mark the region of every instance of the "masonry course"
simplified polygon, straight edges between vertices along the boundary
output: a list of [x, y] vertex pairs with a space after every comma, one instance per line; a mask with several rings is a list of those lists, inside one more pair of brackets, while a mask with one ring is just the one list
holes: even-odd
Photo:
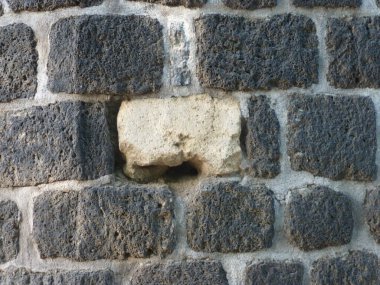
[[95, 5], [100, 5], [104, 0], [27, 0], [29, 1], [21, 0], [7, 0], [8, 3], [11, 9], [16, 12], [27, 11], [49, 11], [54, 10], [59, 8], [63, 8], [75, 6], [79, 6], [83, 8]]

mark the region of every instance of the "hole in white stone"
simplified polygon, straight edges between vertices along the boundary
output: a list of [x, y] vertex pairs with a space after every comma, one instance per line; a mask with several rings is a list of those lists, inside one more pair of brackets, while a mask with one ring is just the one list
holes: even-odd
[[170, 167], [166, 172], [166, 175], [170, 178], [175, 178], [185, 176], [196, 176], [198, 175], [198, 171], [197, 169], [191, 162], [187, 161], [179, 165], [174, 167]]

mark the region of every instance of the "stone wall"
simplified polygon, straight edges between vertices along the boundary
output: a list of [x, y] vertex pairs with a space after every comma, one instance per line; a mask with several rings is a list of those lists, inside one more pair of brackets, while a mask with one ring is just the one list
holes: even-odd
[[152, 284], [307, 285], [380, 285], [380, 149], [380, 3], [373, 0], [158, 0], [137, 1], [115, 0], [1, 0], [0, 37], [0, 284], [131, 284], [135, 285]]

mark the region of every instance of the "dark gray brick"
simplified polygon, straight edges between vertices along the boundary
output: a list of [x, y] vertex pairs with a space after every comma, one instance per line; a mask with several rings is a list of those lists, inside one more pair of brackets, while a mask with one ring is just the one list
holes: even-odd
[[145, 16], [109, 16], [92, 15], [87, 16], [72, 17], [63, 19], [54, 24], [50, 33], [50, 50], [48, 66], [49, 89], [54, 92], [61, 92], [87, 94], [140, 94], [158, 91], [161, 85], [161, 79], [163, 67], [163, 44], [161, 26], [158, 21]]
[[375, 179], [377, 170], [375, 159], [377, 145], [376, 140], [376, 113], [372, 100], [367, 97], [345, 96], [319, 96], [292, 95], [288, 108], [288, 152], [293, 170], [302, 170], [310, 172], [314, 175], [326, 177], [335, 180], [343, 179], [363, 181], [370, 181]]
[[208, 0], [128, 0], [131, 1], [140, 1], [152, 3], [156, 4], [160, 4], [170, 6], [184, 6], [188, 8], [202, 7], [207, 1]]
[[271, 261], [263, 261], [259, 263], [250, 265], [246, 270], [245, 285], [297, 285], [301, 285], [303, 280], [304, 268], [302, 264], [297, 262], [281, 261]]
[[34, 272], [29, 270], [25, 268], [9, 268], [4, 271], [0, 271], [0, 284], [5, 285], [79, 285], [115, 285], [113, 272], [108, 270], [102, 271], [60, 271], [38, 272]]
[[13, 24], [0, 28], [0, 83], [0, 102], [5, 102], [16, 99], [23, 98], [30, 98], [35, 95], [37, 87], [37, 69], [38, 55], [36, 49], [36, 42], [33, 30], [24, 24]]
[[360, 0], [293, 0], [293, 4], [298, 7], [305, 7], [309, 8], [316, 7], [335, 8], [342, 7], [357, 8], [361, 6], [362, 1]]
[[285, 206], [285, 232], [288, 239], [292, 244], [306, 251], [310, 250], [321, 249], [330, 246], [336, 246], [346, 244], [350, 242], [354, 223], [352, 212], [352, 205], [350, 199], [342, 193], [336, 192], [324, 186], [309, 185], [304, 189], [298, 189], [291, 192], [290, 202]]
[[268, 99], [264, 96], [258, 96], [250, 99], [248, 106], [249, 110], [249, 117], [247, 121], [247, 135], [245, 141], [245, 143], [249, 165], [250, 174], [256, 177], [268, 178], [272, 178], [276, 176], [280, 173], [280, 166], [279, 162], [280, 156], [280, 126], [274, 110], [270, 107]]
[[268, 8], [275, 7], [278, 1], [274, 0], [223, 0], [223, 3], [228, 7], [234, 9], [244, 9], [251, 10], [263, 8]]
[[249, 187], [243, 186], [236, 181], [230, 181], [222, 179], [211, 179], [205, 181], [200, 185], [197, 193], [191, 202], [187, 211], [187, 239], [190, 247], [195, 251], [216, 252], [248, 252], [268, 248], [272, 245], [272, 240], [274, 233], [274, 203], [271, 191], [263, 186], [257, 186]]
[[0, 202], [0, 263], [4, 263], [16, 258], [19, 251], [19, 226], [21, 218], [21, 214], [18, 209], [17, 205], [13, 201], [7, 200]]
[[227, 16], [214, 14], [204, 16], [195, 20], [196, 35], [198, 48], [197, 55], [198, 59], [197, 68], [197, 73], [202, 86], [230, 90], [241, 90], [245, 91], [257, 89], [269, 89], [274, 88], [287, 89], [291, 87], [309, 87], [318, 81], [318, 43], [315, 26], [312, 20], [306, 17], [287, 14], [274, 16], [266, 20], [251, 20], [241, 17]]
[[204, 260], [188, 260], [186, 261], [170, 261], [163, 264], [157, 263], [140, 267], [133, 273], [131, 285], [148, 285], [152, 284], [159, 285], [197, 285], [201, 284], [208, 285], [228, 285], [226, 274], [220, 262]]
[[363, 251], [352, 251], [343, 256], [332, 258], [322, 258], [314, 262], [311, 274], [311, 285], [353, 285], [351, 284], [360, 285], [379, 285], [380, 283], [379, 262], [378, 257], [374, 254]]
[[328, 21], [326, 44], [329, 57], [329, 68], [327, 78], [332, 86], [342, 88], [380, 88], [380, 17], [361, 17], [359, 18], [333, 18]]
[[376, 242], [380, 244], [380, 188], [379, 188], [371, 190], [367, 192], [364, 203], [365, 216], [366, 222], [372, 235], [376, 241]]
[[33, 107], [18, 111], [9, 111], [0, 113], [0, 172], [0, 187], [17, 186], [25, 186], [64, 180], [90, 180], [112, 173], [114, 166], [114, 153], [110, 138], [105, 105], [101, 103], [67, 102], [63, 102], [45, 106]]
[[55, 9], [75, 6], [79, 6], [83, 8], [96, 5], [100, 5], [104, 0], [26, 0], [7, 0], [10, 7], [14, 12], [27, 11], [50, 11]]
[[[36, 241], [42, 258], [66, 257], [81, 261], [103, 259], [125, 259], [131, 256], [140, 258], [155, 255], [164, 256], [173, 250], [175, 241], [174, 226], [174, 198], [170, 191], [167, 187], [138, 186], [130, 184], [120, 187], [107, 186], [87, 188], [79, 192], [73, 192], [53, 191], [41, 194], [35, 199], [34, 208], [34, 237]], [[66, 229], [64, 234], [62, 228]]]

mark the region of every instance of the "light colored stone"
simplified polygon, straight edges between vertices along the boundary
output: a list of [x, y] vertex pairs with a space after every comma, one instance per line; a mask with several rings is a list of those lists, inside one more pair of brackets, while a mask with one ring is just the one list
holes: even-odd
[[148, 180], [163, 175], [168, 168], [180, 165], [184, 162], [188, 162], [197, 169], [202, 176], [221, 175], [238, 172], [241, 160], [240, 135], [241, 128], [239, 103], [232, 98], [222, 99], [216, 99], [206, 94], [193, 96], [161, 99], [146, 99], [123, 102], [119, 111], [117, 123], [118, 127], [119, 145], [121, 151], [125, 157], [127, 162], [124, 168], [124, 173], [131, 178], [138, 180]]

